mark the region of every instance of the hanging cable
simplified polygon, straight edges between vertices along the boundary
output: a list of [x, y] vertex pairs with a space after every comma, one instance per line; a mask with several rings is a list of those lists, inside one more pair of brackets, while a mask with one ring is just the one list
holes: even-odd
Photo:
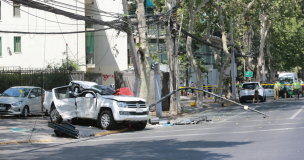
[[[28, 16], [28, 33], [29, 31], [29, 20], [30, 18], [28, 14]], [[36, 19], [36, 24], [35, 33], [37, 30], [37, 16]], [[34, 35], [32, 38], [30, 34], [29, 35], [30, 39], [32, 39], [36, 36]], [[37, 15], [37, 8], [36, 10], [36, 17]], [[28, 11], [29, 13], [29, 9], [28, 7]]]

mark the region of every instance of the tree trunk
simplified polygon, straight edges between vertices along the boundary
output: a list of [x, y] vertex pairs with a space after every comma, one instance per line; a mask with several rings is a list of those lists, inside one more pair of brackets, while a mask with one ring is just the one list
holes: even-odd
[[[168, 60], [169, 70], [169, 91], [170, 93], [173, 92], [174, 88], [174, 72], [173, 67], [174, 69], [173, 58], [174, 54], [173, 49], [173, 45], [174, 41], [172, 40], [175, 40], [171, 38], [171, 33], [170, 22], [166, 27], [165, 25], [166, 35], [166, 48]], [[175, 108], [176, 104], [175, 98], [176, 98], [175, 94], [174, 93], [171, 97], [170, 95], [170, 113], [174, 115], [178, 114], [177, 113], [177, 108]], [[172, 10], [173, 6], [172, 2], [176, 0], [166, 0], [166, 11]]]
[[145, 14], [144, 5], [144, 0], [136, 0], [137, 4], [137, 11], [136, 11], [138, 23], [139, 35], [139, 43], [141, 43], [139, 50], [140, 58], [141, 75], [141, 79], [140, 98], [146, 99], [148, 105], [149, 103], [150, 81], [150, 76], [151, 60], [149, 51], [148, 46], [146, 27], [143, 26], [146, 26]]
[[[191, 66], [196, 74], [196, 84], [197, 88], [201, 88], [202, 87], [201, 82], [201, 76], [202, 74], [198, 64], [197, 63], [193, 55], [192, 50], [192, 39], [191, 37], [187, 37], [186, 47], [187, 55], [189, 61], [191, 65]], [[194, 4], [192, 3], [189, 9], [189, 17], [188, 30], [190, 34], [193, 34], [194, 22], [194, 18], [195, 16], [193, 12], [190, 12], [193, 10], [193, 6]], [[203, 93], [201, 92], [197, 92], [196, 101], [195, 100], [196, 107], [203, 107]]]
[[[223, 7], [224, 6], [220, 5], [222, 1], [220, 0], [218, 2], [218, 6], [217, 8], [219, 21], [221, 26], [222, 40], [223, 49], [225, 60], [224, 64], [221, 67], [218, 82], [218, 89], [216, 94], [219, 94], [221, 89], [223, 88], [223, 81], [224, 75], [226, 71], [226, 66], [230, 63], [231, 57], [228, 51], [226, 37], [226, 29], [225, 24], [223, 18], [222, 11]], [[236, 27], [241, 20], [242, 20], [244, 16], [247, 12], [252, 6], [255, 1], [254, 0], [247, 5], [247, 6], [239, 16], [237, 20], [233, 24], [231, 27]], [[217, 101], [217, 100], [218, 99], [214, 100]]]
[[262, 29], [261, 27], [260, 34], [260, 43], [259, 52], [259, 56], [257, 60], [257, 64], [256, 77], [256, 81], [258, 81], [258, 83], [261, 79], [261, 69], [263, 64], [264, 54], [264, 48], [265, 42], [269, 28], [271, 24], [270, 22], [268, 26], [266, 25], [268, 18], [268, 16], [262, 15], [260, 15], [261, 23]]

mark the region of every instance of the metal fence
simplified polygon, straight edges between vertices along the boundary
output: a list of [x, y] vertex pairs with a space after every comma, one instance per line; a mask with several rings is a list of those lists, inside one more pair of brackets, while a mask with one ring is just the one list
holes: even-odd
[[86, 73], [82, 71], [74, 71], [55, 69], [43, 69], [45, 70], [39, 69], [22, 69], [17, 67], [13, 68], [2, 68], [4, 67], [0, 68], [0, 93], [4, 92], [7, 89], [14, 86], [33, 86], [40, 87], [46, 90], [50, 90], [53, 88], [61, 86], [68, 85], [70, 81], [74, 80], [85, 81], [83, 80], [98, 82], [96, 83], [101, 84], [102, 74], [100, 73]]

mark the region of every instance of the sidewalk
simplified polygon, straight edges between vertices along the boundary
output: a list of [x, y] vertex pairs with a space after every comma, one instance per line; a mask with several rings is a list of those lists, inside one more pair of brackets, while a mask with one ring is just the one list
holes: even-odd
[[[195, 102], [196, 97], [186, 96], [181, 96], [180, 99], [181, 99], [181, 103], [182, 111], [177, 114], [179, 115], [172, 115], [167, 111], [163, 111], [162, 116], [163, 119], [168, 119], [168, 122], [173, 123], [179, 122], [185, 120], [197, 121], [203, 119], [207, 118], [208, 122], [210, 120], [211, 124], [214, 121], [218, 121], [222, 119], [225, 119], [234, 115], [231, 111], [236, 110], [242, 109], [243, 108], [233, 106], [229, 107], [226, 106], [228, 106], [234, 104], [226, 101], [222, 101], [225, 104], [223, 108], [222, 103], [216, 103], [214, 102], [215, 100], [211, 98], [209, 100], [208, 98], [203, 100], [203, 107], [201, 107], [191, 106], [191, 102]], [[154, 117], [156, 116], [156, 112], [150, 112], [150, 116]]]
[[[64, 137], [57, 137], [54, 132], [53, 128], [48, 127], [48, 122], [50, 122], [50, 118], [45, 116], [39, 115], [30, 115], [29, 117], [25, 118], [15, 116], [7, 115], [1, 115], [0, 120], [0, 145], [13, 144], [30, 143], [30, 140], [32, 143], [43, 142], [66, 141], [72, 141], [76, 138]], [[77, 121], [73, 121], [73, 123], [79, 131], [79, 138], [92, 137], [96, 136], [100, 136], [122, 132], [126, 131], [127, 127], [118, 127], [113, 131], [102, 130], [96, 125], [96, 121], [87, 120]]]

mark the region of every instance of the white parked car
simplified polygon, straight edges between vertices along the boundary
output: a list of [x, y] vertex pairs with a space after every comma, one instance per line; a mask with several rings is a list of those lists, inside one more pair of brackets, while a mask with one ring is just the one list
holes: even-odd
[[114, 128], [118, 124], [130, 124], [136, 130], [140, 130], [144, 129], [149, 118], [149, 109], [147, 105], [145, 100], [141, 98], [131, 96], [117, 95], [113, 95], [115, 92], [115, 90], [109, 87], [100, 85], [94, 82], [78, 81], [72, 81], [69, 85], [52, 89], [52, 92], [45, 92], [45, 99], [43, 104], [45, 109], [50, 110], [50, 115], [51, 121], [56, 123], [60, 123], [64, 120], [70, 120], [73, 118], [81, 118], [97, 120], [97, 124], [104, 129], [110, 129]]
[[266, 100], [266, 94], [265, 90], [259, 82], [247, 82], [243, 84], [241, 89], [240, 92], [240, 102], [243, 103], [247, 101], [245, 100], [253, 100], [253, 99], [255, 92], [255, 84], [258, 84], [259, 88], [259, 99], [261, 102], [265, 102]]
[[274, 85], [270, 85], [267, 84], [263, 85], [263, 87], [266, 93], [266, 97], [274, 97]]
[[25, 117], [26, 117], [31, 113], [41, 113], [42, 110], [41, 105], [41, 98], [44, 91], [42, 93], [40, 87], [26, 86], [16, 86], [8, 89], [1, 94], [0, 95], [0, 114], [17, 115], [21, 115]]

